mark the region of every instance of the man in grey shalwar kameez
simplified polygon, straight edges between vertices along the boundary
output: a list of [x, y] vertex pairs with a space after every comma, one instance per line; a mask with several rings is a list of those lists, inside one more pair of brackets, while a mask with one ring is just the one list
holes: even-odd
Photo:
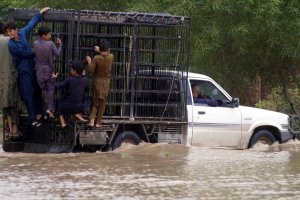
[[17, 88], [17, 72], [13, 64], [12, 58], [9, 51], [8, 46], [9, 37], [4, 36], [4, 33], [2, 29], [3, 24], [1, 22], [0, 25], [0, 80], [0, 109], [3, 109], [3, 113], [4, 117], [8, 123], [10, 135], [12, 138], [20, 136], [20, 132], [18, 130], [18, 126], [19, 120], [18, 111], [21, 107], [21, 103], [19, 95]]
[[40, 87], [43, 93], [47, 108], [47, 112], [50, 117], [54, 118], [55, 106], [54, 101], [55, 101], [54, 97], [55, 93], [54, 80], [57, 76], [57, 73], [55, 73], [54, 56], [58, 56], [62, 49], [62, 44], [61, 40], [57, 37], [58, 49], [56, 46], [51, 40], [52, 34], [50, 30], [46, 27], [40, 27], [38, 31], [39, 35], [39, 39], [35, 41], [33, 46], [35, 51], [36, 57], [36, 65], [35, 65], [38, 84]]

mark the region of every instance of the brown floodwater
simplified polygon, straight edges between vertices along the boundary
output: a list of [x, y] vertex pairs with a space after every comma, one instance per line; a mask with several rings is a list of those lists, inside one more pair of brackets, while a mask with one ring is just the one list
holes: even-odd
[[28, 200], [79, 199], [199, 199], [300, 199], [300, 141], [292, 141], [285, 144], [275, 144], [271, 147], [260, 145], [250, 150], [237, 150], [188, 147], [181, 145], [157, 144], [142, 144], [138, 146], [123, 146], [118, 150], [111, 152], [51, 154], [7, 153], [3, 151], [0, 144], [0, 200], [7, 200]]

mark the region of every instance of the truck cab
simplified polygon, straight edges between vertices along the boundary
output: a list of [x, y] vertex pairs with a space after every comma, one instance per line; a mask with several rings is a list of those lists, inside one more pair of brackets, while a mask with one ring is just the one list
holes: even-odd
[[[189, 142], [191, 145], [217, 147], [225, 147], [237, 149], [244, 149], [252, 147], [255, 143], [260, 142], [270, 145], [277, 141], [280, 143], [286, 142], [286, 141], [295, 137], [290, 128], [291, 126], [289, 116], [285, 114], [277, 112], [261, 109], [243, 106], [239, 105], [239, 100], [230, 96], [222, 87], [209, 77], [204, 75], [192, 73], [188, 73], [188, 95], [187, 108], [189, 128]], [[194, 102], [192, 96], [192, 90], [191, 86], [196, 83], [200, 86], [202, 95], [215, 100], [218, 102], [218, 106], [210, 106], [206, 104]]]

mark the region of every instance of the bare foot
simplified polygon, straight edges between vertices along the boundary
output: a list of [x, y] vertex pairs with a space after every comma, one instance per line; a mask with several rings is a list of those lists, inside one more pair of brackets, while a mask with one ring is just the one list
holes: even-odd
[[82, 117], [81, 114], [76, 114], [75, 116], [78, 120], [83, 122], [87, 122], [87, 120]]
[[52, 112], [49, 110], [47, 110], [47, 112], [50, 118], [54, 118], [54, 116], [53, 112]]
[[90, 119], [89, 124], [88, 122], [87, 126], [92, 127], [94, 127], [94, 119]]

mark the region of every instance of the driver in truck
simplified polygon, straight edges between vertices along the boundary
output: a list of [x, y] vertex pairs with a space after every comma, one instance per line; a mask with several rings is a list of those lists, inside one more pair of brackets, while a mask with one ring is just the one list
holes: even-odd
[[210, 106], [216, 106], [218, 105], [218, 101], [215, 100], [210, 97], [205, 95], [201, 95], [201, 91], [200, 86], [199, 84], [193, 84], [191, 85], [193, 98], [194, 103], [206, 104]]

